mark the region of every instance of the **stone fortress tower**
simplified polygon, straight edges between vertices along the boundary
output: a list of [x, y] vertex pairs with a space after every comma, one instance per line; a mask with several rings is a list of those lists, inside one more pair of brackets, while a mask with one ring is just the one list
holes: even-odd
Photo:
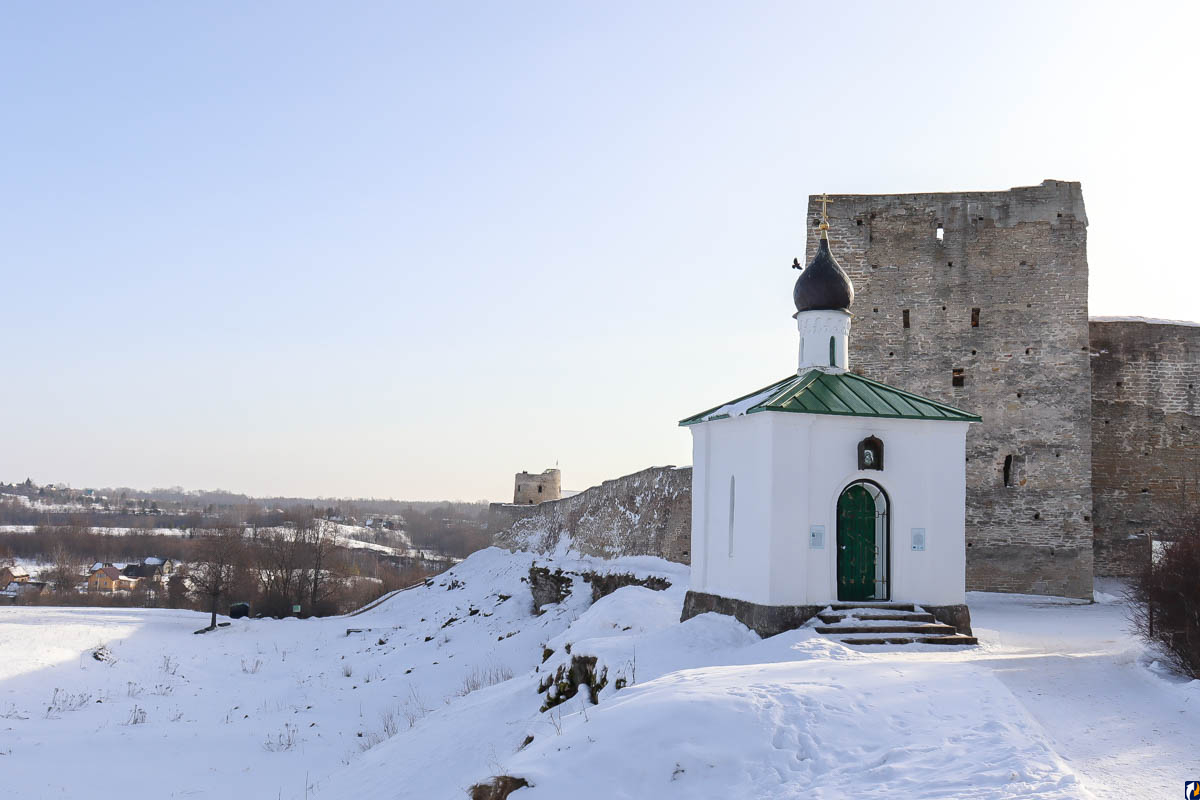
[[524, 472], [517, 473], [515, 477], [514, 498], [513, 503], [519, 505], [535, 505], [543, 502], [562, 499], [561, 480], [561, 471], [554, 467], [539, 474]]
[[[1051, 181], [1007, 191], [830, 196], [829, 235], [857, 291], [852, 345], [855, 370], [980, 414], [984, 422], [971, 428], [967, 444], [967, 584], [970, 589], [1091, 597], [1093, 574], [1127, 575], [1149, 559], [1149, 536], [1166, 537], [1183, 520], [1200, 512], [1195, 446], [1200, 430], [1195, 386], [1200, 383], [1200, 328], [1122, 320], [1089, 320], [1085, 209], [1079, 182]], [[810, 258], [819, 243], [820, 200], [809, 197], [807, 251]]]

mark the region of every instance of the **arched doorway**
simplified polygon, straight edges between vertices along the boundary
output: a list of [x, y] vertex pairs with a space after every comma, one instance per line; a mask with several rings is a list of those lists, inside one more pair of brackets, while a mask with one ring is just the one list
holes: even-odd
[[881, 487], [870, 481], [856, 481], [845, 488], [839, 497], [837, 505], [837, 594], [840, 601], [888, 600], [889, 596], [889, 500]]

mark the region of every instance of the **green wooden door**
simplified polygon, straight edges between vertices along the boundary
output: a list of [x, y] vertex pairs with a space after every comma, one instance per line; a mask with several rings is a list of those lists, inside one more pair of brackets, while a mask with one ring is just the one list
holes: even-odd
[[856, 484], [847, 489], [839, 498], [837, 512], [837, 563], [838, 599], [844, 601], [857, 601], [874, 599], [874, 586], [876, 566], [875, 532], [876, 524], [876, 508], [874, 500], [865, 487]]

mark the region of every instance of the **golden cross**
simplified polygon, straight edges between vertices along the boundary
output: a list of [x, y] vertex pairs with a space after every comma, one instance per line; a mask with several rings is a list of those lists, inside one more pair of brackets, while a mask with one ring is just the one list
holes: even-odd
[[822, 217], [821, 229], [827, 231], [828, 227], [827, 205], [833, 201], [829, 200], [827, 194], [823, 193], [820, 199], [822, 205], [822, 209], [821, 213]]

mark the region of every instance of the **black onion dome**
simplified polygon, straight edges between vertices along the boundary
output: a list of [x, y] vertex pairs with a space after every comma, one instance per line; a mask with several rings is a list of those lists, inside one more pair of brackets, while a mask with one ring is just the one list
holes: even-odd
[[831, 254], [827, 238], [822, 237], [819, 241], [818, 249], [813, 259], [802, 271], [794, 286], [793, 297], [797, 312], [820, 310], [839, 310], [848, 311], [854, 299], [854, 288], [848, 276]]

